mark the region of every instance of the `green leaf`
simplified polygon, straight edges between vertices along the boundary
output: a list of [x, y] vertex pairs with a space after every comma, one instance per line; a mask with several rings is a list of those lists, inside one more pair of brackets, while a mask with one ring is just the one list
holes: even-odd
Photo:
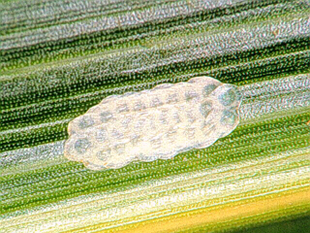
[[[169, 0], [145, 1], [141, 0], [131, 1], [118, 0], [108, 1], [79, 0], [33, 1], [8, 0], [0, 2], [0, 228], [0, 232], [58, 232], [62, 231], [83, 232], [103, 231], [110, 232], [166, 232], [237, 231], [250, 228], [255, 232], [255, 227], [306, 218], [310, 211], [310, 61], [309, 24], [310, 4], [308, 0], [283, 1], [279, 0], [197, 1]], [[181, 153], [171, 160], [133, 163], [121, 169], [98, 171], [87, 170], [81, 163], [67, 161], [63, 154], [63, 143], [68, 138], [67, 127], [69, 122], [110, 95], [148, 89], [161, 83], [177, 83], [201, 75], [214, 77], [222, 82], [236, 84], [243, 94], [243, 102], [239, 110], [241, 121], [237, 129], [208, 148]]]

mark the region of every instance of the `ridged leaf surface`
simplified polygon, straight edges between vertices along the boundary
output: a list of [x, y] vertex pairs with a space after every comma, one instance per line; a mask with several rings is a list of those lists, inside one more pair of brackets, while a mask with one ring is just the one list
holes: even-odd
[[[306, 0], [290, 0], [187, 1], [179, 0], [136, 1], [114, 0], [109, 1], [37, 0], [9, 0], [0, 2], [0, 232], [121, 232], [173, 232], [232, 231], [306, 217], [310, 214], [310, 29], [310, 2]], [[67, 161], [63, 155], [64, 141], [68, 138], [67, 127], [71, 120], [80, 115], [109, 95], [149, 89], [161, 83], [175, 83], [204, 75], [213, 77], [223, 82], [237, 85], [244, 97], [240, 111], [241, 124], [228, 136], [219, 140], [211, 147], [179, 154], [174, 159], [134, 163], [118, 170], [90, 171], [80, 163]]]

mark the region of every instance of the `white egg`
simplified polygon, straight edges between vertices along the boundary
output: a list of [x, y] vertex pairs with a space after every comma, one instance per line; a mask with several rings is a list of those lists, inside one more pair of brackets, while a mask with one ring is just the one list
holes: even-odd
[[103, 99], [101, 103], [91, 108], [84, 114], [71, 121], [68, 127], [69, 137], [65, 144], [64, 155], [70, 160], [83, 162], [88, 169], [97, 170], [109, 168], [115, 169], [123, 167], [133, 161], [153, 161], [159, 159], [171, 159], [179, 153], [195, 148], [205, 148], [213, 144], [216, 140], [229, 134], [235, 129], [239, 122], [238, 109], [242, 98], [241, 94], [236, 86], [222, 83], [215, 79], [208, 77], [195, 77], [186, 82], [182, 82], [175, 84], [161, 84], [149, 90], [121, 95], [114, 95]]

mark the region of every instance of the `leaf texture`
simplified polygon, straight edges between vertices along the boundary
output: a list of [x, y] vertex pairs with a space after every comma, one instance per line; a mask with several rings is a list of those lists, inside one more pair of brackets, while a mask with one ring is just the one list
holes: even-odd
[[[177, 1], [172, 0], [136, 1], [115, 0], [107, 1], [67, 1], [11, 0], [0, 2], [0, 228], [0, 232], [195, 232], [207, 231], [211, 232], [236, 231], [251, 227], [309, 216], [310, 208], [310, 113], [310, 29], [309, 24], [310, 4], [308, 0], [298, 1], [265, 0]], [[241, 122], [237, 129], [208, 148], [181, 153], [172, 160], [159, 160], [152, 162], [131, 164], [121, 169], [97, 172], [86, 169], [83, 165], [66, 160], [63, 155], [63, 143], [68, 138], [67, 127], [69, 122], [109, 95], [149, 89], [161, 83], [175, 83], [204, 75], [211, 76], [223, 82], [238, 85], [244, 97], [240, 111]]]

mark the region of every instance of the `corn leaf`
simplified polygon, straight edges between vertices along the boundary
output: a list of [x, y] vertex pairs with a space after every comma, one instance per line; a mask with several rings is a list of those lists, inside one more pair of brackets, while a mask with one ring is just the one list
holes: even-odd
[[[194, 1], [176, 0], [136, 1], [116, 0], [105, 1], [87, 0], [43, 0], [8, 0], [0, 2], [0, 232], [209, 232], [238, 231], [246, 229], [261, 230], [263, 226], [270, 230], [289, 222], [301, 222], [309, 225], [310, 201], [310, 6], [309, 0], [248, 0]], [[236, 84], [244, 96], [240, 112], [241, 123], [231, 134], [205, 149], [195, 149], [178, 155], [172, 160], [133, 163], [121, 169], [98, 171], [87, 170], [81, 163], [68, 161], [63, 155], [64, 141], [68, 138], [67, 127], [69, 122], [109, 95], [149, 89], [161, 83], [175, 83], [204, 75], [211, 76], [222, 82]], [[300, 232], [300, 227], [293, 227], [291, 232]]]

